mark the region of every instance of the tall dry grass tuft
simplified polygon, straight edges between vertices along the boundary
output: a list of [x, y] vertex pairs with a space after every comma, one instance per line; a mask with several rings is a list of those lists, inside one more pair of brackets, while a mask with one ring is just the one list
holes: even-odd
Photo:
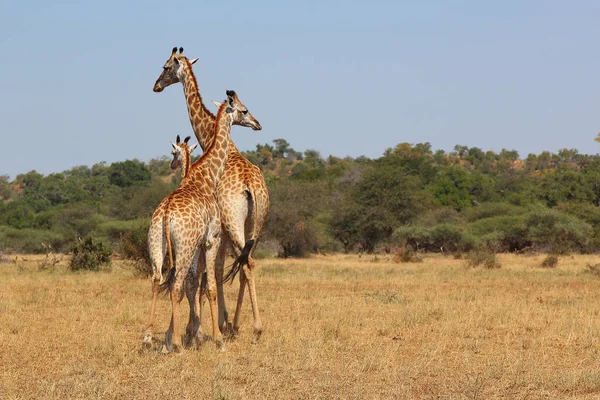
[[[139, 278], [121, 262], [114, 259], [112, 273], [71, 272], [61, 263], [51, 270], [39, 271], [37, 265], [44, 255], [0, 267], [0, 313], [2, 320], [0, 327], [0, 397], [8, 399], [27, 398], [129, 398], [310, 399], [348, 398], [411, 399], [596, 399], [600, 390], [600, 280], [584, 270], [598, 261], [594, 255], [561, 259], [560, 268], [544, 269], [530, 267], [541, 263], [542, 256], [496, 255], [502, 269], [464, 268], [464, 261], [440, 256], [426, 256], [420, 264], [396, 264], [389, 255], [378, 256], [378, 260], [348, 255], [319, 256], [304, 260], [263, 259], [258, 270], [257, 286], [265, 331], [258, 345], [251, 345], [252, 319], [249, 303], [243, 310], [240, 338], [229, 342], [226, 353], [218, 353], [211, 344], [176, 355], [163, 355], [157, 349], [142, 351], [141, 341], [150, 306], [150, 281]], [[169, 299], [162, 297], [158, 309], [159, 329], [166, 330], [170, 321]], [[225, 286], [227, 304], [233, 309], [238, 288], [237, 284]]]

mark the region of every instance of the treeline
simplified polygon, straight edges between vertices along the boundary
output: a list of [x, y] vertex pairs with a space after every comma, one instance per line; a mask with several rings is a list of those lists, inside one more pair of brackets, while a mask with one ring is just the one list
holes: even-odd
[[[598, 252], [600, 248], [600, 156], [579, 154], [576, 150], [562, 150], [555, 154], [546, 152], [521, 158], [516, 151], [504, 149], [498, 153], [457, 145], [452, 152], [433, 151], [429, 143], [410, 144], [402, 143], [385, 151], [378, 159], [323, 157], [315, 150], [295, 151], [285, 139], [277, 139], [270, 145], [257, 145], [257, 149], [243, 154], [262, 169], [270, 191], [271, 209], [263, 240], [263, 252], [271, 250], [282, 256], [302, 256], [310, 252], [355, 251], [388, 251], [400, 247], [418, 251], [461, 253], [482, 246], [497, 252], [542, 251], [556, 254]], [[50, 243], [57, 250], [67, 251], [77, 237], [93, 236], [109, 242], [119, 252], [141, 258], [150, 215], [161, 199], [177, 186], [179, 177], [169, 169], [170, 158], [164, 157], [145, 163], [137, 160], [77, 167], [64, 172], [44, 176], [33, 171], [19, 176], [11, 183], [7, 177], [0, 178], [0, 251], [41, 252], [41, 242]]]

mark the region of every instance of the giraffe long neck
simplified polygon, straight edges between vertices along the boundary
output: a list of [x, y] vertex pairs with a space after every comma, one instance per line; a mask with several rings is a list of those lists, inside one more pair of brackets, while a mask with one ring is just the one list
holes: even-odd
[[182, 165], [181, 180], [185, 179], [187, 177], [191, 167], [191, 154], [188, 147], [187, 147], [182, 150], [181, 156], [182, 154]]
[[211, 146], [214, 140], [214, 135], [215, 117], [206, 107], [199, 92], [197, 81], [193, 72], [191, 64], [187, 58], [182, 57], [180, 60], [181, 64], [181, 81], [183, 85], [189, 117], [194, 133], [203, 151], [207, 151]]
[[214, 140], [211, 146], [196, 163], [192, 167], [195, 173], [200, 173], [211, 186], [216, 188], [225, 169], [229, 152], [230, 134], [233, 118], [232, 114], [226, 111], [228, 106], [227, 102], [224, 102], [219, 109], [216, 119], [213, 136]]

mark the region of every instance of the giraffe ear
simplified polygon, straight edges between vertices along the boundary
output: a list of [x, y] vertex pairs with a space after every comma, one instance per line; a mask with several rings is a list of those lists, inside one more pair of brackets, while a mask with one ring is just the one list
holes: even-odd
[[198, 145], [198, 143], [195, 144], [190, 147], [190, 152], [191, 154]]
[[176, 143], [179, 144], [180, 142], [180, 137], [178, 134], [176, 138]]
[[190, 136], [188, 136], [184, 139], [184, 143], [187, 144], [190, 139]]
[[199, 58], [195, 58], [191, 60], [190, 59], [190, 64], [192, 65], [197, 62]]
[[223, 103], [220, 103], [216, 101], [212, 100], [214, 101], [212, 101], [214, 105], [218, 108], [220, 108], [222, 104]]

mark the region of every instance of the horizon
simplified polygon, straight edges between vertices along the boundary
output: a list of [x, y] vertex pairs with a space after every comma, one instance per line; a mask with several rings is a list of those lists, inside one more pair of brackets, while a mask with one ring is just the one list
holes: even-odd
[[[123, 162], [129, 160], [137, 160], [149, 167], [152, 160], [170, 159], [171, 152], [162, 155], [150, 158], [146, 160], [141, 160], [138, 158], [130, 158], [119, 160], [115, 160], [110, 163], [102, 160], [86, 164], [74, 165], [63, 170], [59, 171], [53, 171], [46, 173], [40, 171], [34, 170], [19, 172], [14, 177], [9, 176], [9, 181], [14, 182], [17, 176], [32, 172], [36, 172], [46, 176], [56, 173], [62, 173], [82, 166], [90, 168], [94, 165], [104, 163], [107, 167], [114, 163]], [[521, 154], [515, 149], [504, 148], [497, 151], [496, 150], [479, 148], [485, 153], [491, 150], [494, 154], [499, 155], [501, 151], [505, 150], [510, 151], [517, 151], [518, 155], [517, 160], [525, 161], [528, 156], [532, 154], [538, 156], [542, 153], [547, 152], [556, 156], [560, 150], [573, 150], [577, 151], [579, 155], [585, 156], [598, 157], [600, 153], [584, 153], [580, 152], [576, 149], [571, 149], [563, 148], [556, 151], [543, 150], [537, 153], [529, 153], [526, 155]], [[367, 157], [368, 159], [375, 160], [385, 156], [385, 148], [378, 157], [369, 157], [365, 155], [360, 155], [355, 157], [349, 156], [341, 156], [333, 154], [324, 155], [319, 152], [322, 159], [325, 160], [330, 156], [342, 159], [349, 157], [355, 160], [361, 157]], [[440, 150], [444, 150], [445, 154], [448, 155], [455, 153], [454, 147], [448, 151], [443, 149], [435, 148], [430, 142], [432, 155]], [[290, 142], [290, 149], [305, 154], [306, 151], [314, 150], [316, 149], [309, 149], [299, 150], [293, 147]], [[193, 161], [198, 160], [203, 153], [199, 146], [200, 153], [193, 155]], [[454, 146], [465, 146], [471, 149], [478, 146], [469, 146], [466, 144], [457, 144]], [[194, 135], [189, 144], [196, 143]], [[242, 153], [246, 151], [256, 151], [256, 148], [249, 150], [243, 150]], [[408, 143], [413, 147], [419, 143]], [[259, 145], [264, 145], [269, 143], [256, 144]], [[397, 146], [392, 146], [391, 149], [393, 149]], [[177, 170], [172, 173], [177, 174]], [[401, 144], [407, 142], [402, 142], [397, 144]]]
[[243, 152], [284, 137], [294, 149], [316, 149], [322, 156], [379, 158], [387, 148], [403, 143], [431, 143], [434, 148], [450, 152], [456, 144], [499, 152], [503, 148], [517, 151], [521, 156], [576, 148], [581, 154], [597, 154], [600, 149], [594, 140], [600, 127], [597, 120], [600, 56], [594, 50], [599, 31], [600, 5], [587, 0], [570, 5], [559, 1], [505, 2], [498, 4], [428, 2], [418, 3], [382, 1], [366, 4], [359, 2], [273, 2], [213, 4], [181, 3], [167, 11], [160, 2], [119, 3], [111, 0], [99, 4], [53, 2], [15, 3], [1, 6], [5, 20], [0, 29], [0, 43], [4, 65], [16, 66], [3, 76], [0, 119], [4, 150], [0, 162], [0, 175], [16, 176], [34, 170], [44, 175], [104, 161], [108, 164], [129, 159], [147, 161], [167, 154], [168, 142], [177, 134], [187, 136], [191, 132], [181, 84], [157, 94], [150, 90], [173, 46], [183, 46], [188, 57], [201, 57], [194, 69], [205, 104], [213, 110], [210, 100], [222, 100], [226, 89], [234, 89], [264, 127], [259, 133], [234, 127], [231, 138]]

